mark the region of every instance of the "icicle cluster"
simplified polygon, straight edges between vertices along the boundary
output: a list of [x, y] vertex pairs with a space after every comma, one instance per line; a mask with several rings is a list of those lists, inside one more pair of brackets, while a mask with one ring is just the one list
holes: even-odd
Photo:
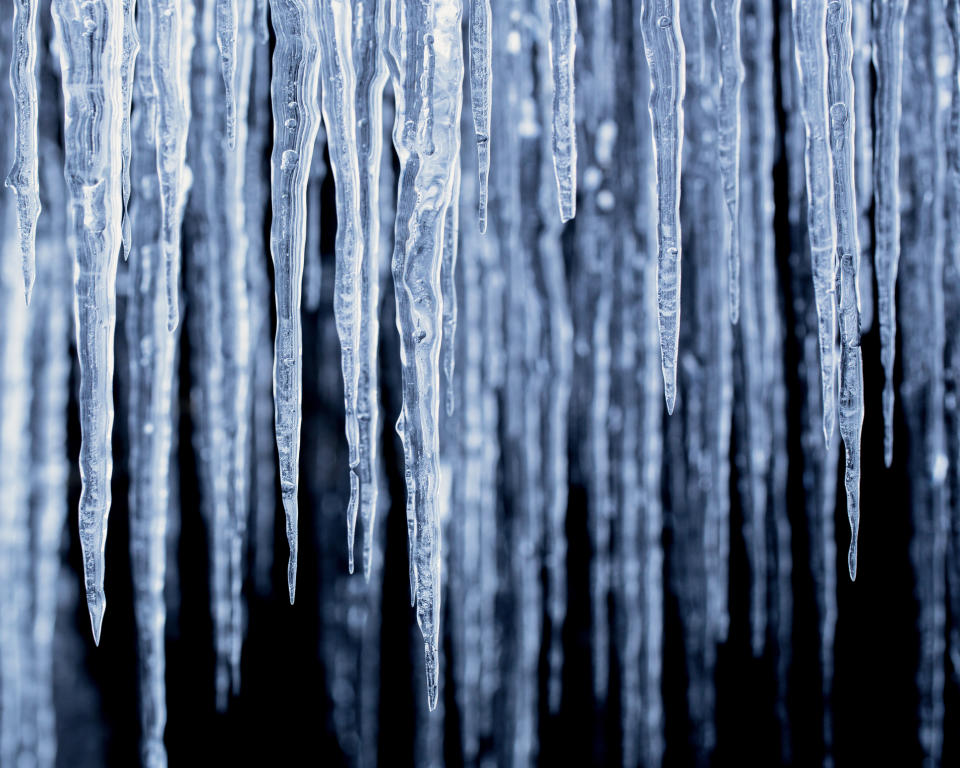
[[[93, 641], [99, 645], [105, 612], [105, 557], [114, 465], [114, 408], [126, 430], [117, 464], [126, 486], [144, 765], [166, 766], [165, 638], [178, 509], [200, 509], [207, 534], [216, 708], [240, 695], [248, 577], [257, 596], [272, 594], [276, 496], [284, 513], [289, 602], [297, 595], [300, 509], [342, 534], [322, 541], [319, 576], [332, 727], [350, 764], [373, 764], [378, 727], [385, 512], [405, 515], [409, 599], [422, 637], [427, 711], [415, 742], [417, 765], [444, 764], [446, 718], [456, 716], [464, 765], [555, 763], [539, 719], [570, 711], [573, 605], [587, 615], [589, 695], [599, 712], [618, 713], [616, 754], [625, 766], [659, 766], [665, 757], [664, 644], [670, 612], [678, 611], [691, 747], [698, 765], [718, 754], [723, 650], [737, 644], [741, 585], [747, 656], [770, 665], [781, 761], [794, 760], [790, 707], [796, 584], [810, 582], [815, 621], [823, 764], [832, 764], [837, 591], [835, 511], [841, 442], [850, 580], [857, 578], [862, 476], [904, 479], [918, 610], [918, 740], [928, 766], [942, 760], [947, 666], [960, 667], [960, 1], [943, 0], [602, 0], [16, 0], [0, 13], [0, 54], [11, 75], [0, 109], [13, 131], [0, 142], [10, 190], [0, 207], [0, 765], [52, 765], [55, 754], [53, 663], [55, 593], [71, 466], [79, 466], [78, 538]], [[200, 498], [179, 498], [178, 453], [193, 451]], [[69, 398], [80, 413], [80, 456], [67, 455]], [[860, 439], [865, 422], [884, 438], [880, 466]], [[866, 546], [861, 581], [878, 571]], [[364, 579], [354, 578], [357, 531]]]

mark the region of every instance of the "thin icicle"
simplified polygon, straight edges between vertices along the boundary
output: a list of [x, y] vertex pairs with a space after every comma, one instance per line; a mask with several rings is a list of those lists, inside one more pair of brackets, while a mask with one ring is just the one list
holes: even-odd
[[862, 356], [860, 349], [860, 325], [858, 271], [860, 256], [857, 201], [854, 171], [855, 97], [852, 68], [853, 50], [851, 0], [842, 0], [829, 5], [826, 18], [826, 38], [829, 61], [828, 93], [830, 108], [830, 138], [834, 185], [838, 252], [840, 272], [837, 282], [840, 301], [840, 326], [841, 346], [840, 369], [839, 426], [845, 449], [845, 484], [851, 536], [848, 558], [848, 569], [852, 580], [856, 577], [859, 518], [860, 440], [863, 418]]
[[82, 487], [79, 512], [87, 600], [95, 642], [99, 642], [105, 604], [103, 586], [106, 533], [111, 500], [113, 399], [113, 343], [116, 313], [115, 281], [121, 240], [122, 194], [121, 184], [122, 80], [121, 62], [123, 17], [121, 0], [112, 0], [94, 5], [76, 0], [54, 0], [53, 11], [59, 40], [65, 117], [65, 173], [70, 195], [71, 225], [76, 261], [75, 295], [77, 342], [81, 373], [79, 400], [82, 438], [80, 457]]
[[641, 11], [641, 30], [649, 67], [651, 84], [649, 101], [656, 166], [658, 206], [657, 226], [658, 240], [658, 283], [659, 325], [664, 393], [668, 413], [672, 414], [676, 400], [677, 355], [679, 336], [681, 271], [680, 192], [681, 155], [683, 139], [683, 103], [685, 91], [685, 51], [680, 28], [679, 7], [675, 0], [643, 0]]
[[836, 233], [833, 171], [829, 143], [828, 96], [828, 67], [825, 29], [828, 0], [791, 0], [796, 64], [799, 78], [799, 106], [805, 129], [805, 168], [808, 206], [807, 223], [818, 321], [824, 436], [828, 443], [835, 429], [835, 358], [834, 339], [837, 324], [835, 287], [836, 259]]
[[873, 232], [870, 218], [873, 199], [873, 73], [871, 59], [872, 28], [871, 9], [871, 0], [853, 0], [852, 30], [853, 36], [853, 77], [855, 86], [854, 103], [856, 129], [853, 139], [855, 143], [854, 154], [857, 199], [859, 220], [858, 227], [862, 258], [861, 267], [863, 274], [858, 273], [858, 282], [868, 287], [861, 295], [861, 328], [864, 333], [871, 327], [873, 314], [872, 263]]
[[295, 596], [298, 544], [298, 507], [297, 500], [302, 392], [302, 335], [300, 313], [303, 261], [306, 233], [306, 190], [320, 115], [317, 99], [320, 64], [318, 8], [306, 0], [271, 0], [271, 14], [277, 39], [273, 60], [273, 78], [271, 93], [274, 123], [274, 141], [271, 159], [273, 217], [271, 225], [271, 253], [274, 261], [277, 320], [274, 361], [275, 422], [280, 465], [281, 494], [286, 518], [286, 531], [290, 552], [287, 572], [288, 592], [292, 604]]
[[718, 111], [718, 141], [717, 150], [725, 204], [728, 210], [730, 230], [728, 258], [728, 297], [731, 322], [736, 323], [739, 317], [740, 289], [739, 203], [740, 193], [740, 94], [744, 76], [740, 46], [740, 0], [711, 0], [716, 25], [719, 56], [720, 86], [720, 99]]
[[365, 580], [370, 580], [376, 514], [379, 496], [378, 487], [377, 435], [380, 429], [378, 360], [380, 293], [380, 265], [382, 260], [380, 183], [383, 148], [383, 93], [388, 75], [382, 52], [385, 0], [357, 4], [353, 27], [353, 63], [356, 76], [356, 137], [359, 171], [359, 205], [364, 247], [360, 275], [360, 319], [357, 351], [358, 377], [356, 404], [358, 435], [359, 518], [363, 530], [362, 563]]
[[26, 303], [29, 305], [36, 275], [36, 228], [41, 209], [39, 189], [37, 144], [38, 138], [38, 99], [36, 71], [38, 44], [38, 14], [39, 0], [15, 0], [13, 18], [13, 53], [11, 58], [10, 79], [15, 105], [14, 115], [15, 157], [14, 164], [4, 184], [13, 190], [17, 199], [17, 225]]
[[342, 0], [321, 4], [319, 24], [323, 83], [322, 108], [335, 184], [337, 217], [334, 313], [340, 343], [345, 407], [345, 424], [350, 472], [350, 497], [347, 509], [347, 548], [349, 573], [354, 571], [354, 537], [360, 496], [359, 457], [359, 428], [357, 409], [359, 377], [358, 353], [361, 313], [361, 273], [365, 246], [359, 194], [359, 163], [355, 113], [357, 85], [352, 52], [352, 22], [351, 4]]
[[561, 221], [565, 222], [574, 218], [576, 211], [577, 173], [577, 158], [574, 87], [574, 65], [577, 29], [577, 12], [574, 0], [551, 0], [551, 24], [550, 53], [553, 76], [554, 97], [553, 102], [553, 153]]
[[886, 466], [890, 467], [893, 457], [894, 368], [896, 325], [895, 290], [900, 253], [900, 211], [899, 184], [901, 101], [903, 57], [904, 23], [908, 0], [874, 0], [874, 28], [873, 59], [877, 82], [874, 113], [877, 117], [874, 161], [875, 243], [875, 266], [878, 294], [878, 313], [881, 342], [881, 360], [884, 371], [884, 384], [882, 400], [884, 431], [884, 459]]
[[438, 474], [439, 349], [441, 316], [439, 276], [442, 247], [442, 224], [452, 189], [452, 168], [458, 154], [463, 66], [460, 27], [461, 0], [439, 0], [427, 7], [414, 0], [400, 0], [391, 8], [389, 53], [395, 84], [396, 112], [394, 142], [401, 166], [393, 263], [403, 374], [402, 437], [408, 483], [408, 504], [412, 503], [414, 529], [413, 550], [417, 619], [425, 641], [427, 696], [430, 710], [436, 707], [438, 693], [440, 534], [436, 505]]
[[[225, 122], [225, 134], [228, 147], [232, 150], [236, 148], [237, 120], [237, 66], [239, 21], [238, 0], [216, 0], [216, 30], [217, 46], [220, 53], [220, 64], [225, 90], [226, 105]], [[249, 8], [249, 3], [244, 3], [245, 8]]]
[[492, 17], [490, 0], [470, 0], [469, 33], [470, 89], [474, 131], [476, 140], [478, 161], [478, 227], [481, 234], [486, 233], [487, 223], [487, 205], [490, 158], [491, 101]]

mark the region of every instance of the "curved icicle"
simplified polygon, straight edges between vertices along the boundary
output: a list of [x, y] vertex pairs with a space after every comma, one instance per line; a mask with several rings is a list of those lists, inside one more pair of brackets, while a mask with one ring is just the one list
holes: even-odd
[[[227, 145], [231, 150], [236, 148], [237, 124], [237, 62], [239, 25], [238, 0], [216, 0], [216, 33], [217, 45], [220, 55], [220, 66], [224, 83], [226, 104], [225, 131]], [[249, 8], [249, 1], [243, 5]]]
[[291, 605], [295, 597], [298, 544], [298, 506], [297, 502], [302, 390], [302, 335], [300, 313], [304, 252], [306, 236], [306, 193], [315, 141], [320, 122], [320, 111], [317, 97], [320, 65], [318, 5], [310, 0], [271, 0], [271, 15], [278, 41], [274, 50], [271, 95], [274, 123], [274, 140], [271, 158], [271, 176], [273, 217], [271, 225], [271, 252], [274, 264], [277, 319], [274, 359], [275, 426], [280, 465], [281, 494], [286, 518], [286, 531], [290, 552], [287, 573], [288, 588]]
[[881, 361], [884, 371], [884, 385], [882, 399], [884, 431], [884, 459], [886, 466], [891, 466], [893, 455], [894, 370], [896, 326], [895, 288], [900, 255], [900, 207], [899, 184], [901, 101], [904, 33], [904, 22], [908, 0], [875, 0], [873, 59], [877, 82], [874, 113], [877, 117], [874, 160], [875, 242], [874, 258], [878, 295], [877, 313], [881, 340]]
[[65, 172], [69, 193], [70, 219], [76, 260], [75, 303], [78, 354], [81, 373], [79, 400], [82, 438], [80, 454], [81, 489], [79, 515], [87, 601], [95, 643], [99, 641], [105, 606], [103, 587], [105, 542], [111, 499], [112, 454], [114, 338], [116, 314], [115, 284], [121, 240], [122, 194], [121, 184], [122, 76], [121, 67], [123, 12], [120, 0], [91, 4], [73, 0], [55, 0], [52, 7], [59, 41], [65, 118]]
[[554, 90], [552, 128], [553, 134], [553, 155], [557, 184], [561, 221], [566, 222], [574, 218], [576, 211], [577, 173], [577, 158], [574, 87], [574, 65], [577, 29], [577, 14], [574, 0], [551, 0], [551, 13], [550, 52]]
[[848, 556], [848, 568], [851, 579], [856, 579], [857, 541], [859, 525], [860, 438], [863, 420], [862, 354], [860, 348], [860, 322], [858, 274], [860, 251], [854, 157], [855, 113], [855, 95], [852, 69], [853, 49], [851, 0], [841, 0], [828, 6], [826, 21], [826, 38], [829, 61], [828, 91], [830, 114], [830, 139], [833, 168], [837, 237], [840, 272], [838, 283], [840, 306], [840, 391], [838, 411], [839, 428], [845, 449], [845, 483], [851, 538]]
[[835, 285], [836, 239], [833, 170], [829, 142], [827, 55], [825, 29], [828, 0], [792, 0], [792, 15], [796, 63], [799, 79], [799, 104], [805, 130], [805, 164], [807, 199], [807, 222], [818, 323], [824, 437], [828, 443], [833, 433], [835, 421], [835, 366], [836, 304]]
[[400, 162], [393, 269], [397, 306], [397, 324], [401, 339], [403, 399], [401, 436], [405, 455], [413, 578], [418, 623], [424, 638], [428, 706], [436, 709], [439, 683], [440, 553], [440, 528], [437, 505], [439, 473], [439, 360], [442, 314], [439, 278], [444, 217], [451, 200], [454, 164], [459, 154], [463, 63], [460, 30], [462, 0], [435, 0], [427, 5], [417, 0], [394, 0], [389, 21], [389, 55], [396, 102], [394, 142]]
[[681, 274], [680, 188], [681, 156], [684, 130], [683, 103], [685, 91], [685, 51], [680, 29], [679, 6], [675, 0], [644, 0], [641, 9], [641, 31], [649, 67], [651, 83], [649, 102], [656, 162], [658, 258], [658, 306], [662, 372], [664, 379], [664, 394], [668, 413], [673, 413], [676, 398], [677, 354], [679, 335]]
[[471, 102], [478, 160], [478, 227], [481, 234], [486, 233], [487, 221], [488, 184], [490, 165], [491, 95], [492, 78], [491, 73], [492, 47], [492, 16], [490, 0], [469, 0], [470, 6], [468, 39], [469, 43], [470, 85]]
[[38, 12], [39, 0], [14, 0], [12, 53], [10, 71], [10, 81], [14, 99], [14, 164], [4, 184], [15, 192], [17, 201], [17, 226], [26, 302], [29, 306], [36, 276], [36, 228], [41, 209], [38, 172], [38, 91], [36, 70], [38, 46]]
[[741, 118], [740, 95], [744, 77], [744, 70], [741, 58], [740, 31], [740, 0], [712, 0], [712, 7], [716, 25], [720, 76], [720, 99], [718, 107], [718, 143], [717, 148], [724, 201], [728, 210], [730, 230], [728, 258], [728, 297], [731, 322], [736, 323], [739, 317], [740, 289], [739, 201], [740, 193], [740, 134]]

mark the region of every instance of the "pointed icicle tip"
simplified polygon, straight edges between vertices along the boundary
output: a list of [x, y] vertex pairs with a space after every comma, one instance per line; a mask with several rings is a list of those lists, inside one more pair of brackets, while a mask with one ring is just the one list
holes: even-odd
[[289, 555], [287, 573], [288, 591], [291, 606], [295, 603], [298, 553], [298, 507], [295, 493], [291, 499], [284, 494], [283, 503], [286, 521], [286, 532], [289, 550]]
[[105, 596], [102, 589], [87, 593], [87, 605], [91, 623], [93, 638], [96, 646], [99, 646], [103, 619], [105, 611]]
[[291, 605], [295, 604], [297, 569], [297, 556], [295, 552], [291, 551], [288, 561], [287, 575], [289, 599]]
[[432, 712], [436, 710], [438, 702], [439, 682], [439, 666], [438, 649], [428, 642], [425, 642], [425, 668], [427, 684], [428, 711]]
[[676, 393], [674, 388], [668, 385], [665, 391], [665, 398], [668, 415], [672, 416], [675, 406]]
[[848, 554], [848, 569], [851, 582], [855, 582], [857, 573], [857, 545], [856, 541], [852, 541]]
[[24, 293], [25, 305], [29, 308], [31, 302], [34, 285], [34, 281], [25, 278]]

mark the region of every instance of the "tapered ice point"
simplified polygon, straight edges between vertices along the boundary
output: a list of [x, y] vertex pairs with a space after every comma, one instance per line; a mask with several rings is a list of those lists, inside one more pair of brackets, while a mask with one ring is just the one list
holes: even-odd
[[102, 588], [88, 590], [86, 595], [88, 611], [90, 618], [93, 637], [96, 646], [99, 646], [106, 602], [104, 592]]
[[295, 603], [297, 572], [298, 552], [298, 506], [297, 499], [284, 496], [283, 504], [286, 521], [286, 532], [289, 549], [289, 554], [287, 572], [288, 591], [291, 606]]

